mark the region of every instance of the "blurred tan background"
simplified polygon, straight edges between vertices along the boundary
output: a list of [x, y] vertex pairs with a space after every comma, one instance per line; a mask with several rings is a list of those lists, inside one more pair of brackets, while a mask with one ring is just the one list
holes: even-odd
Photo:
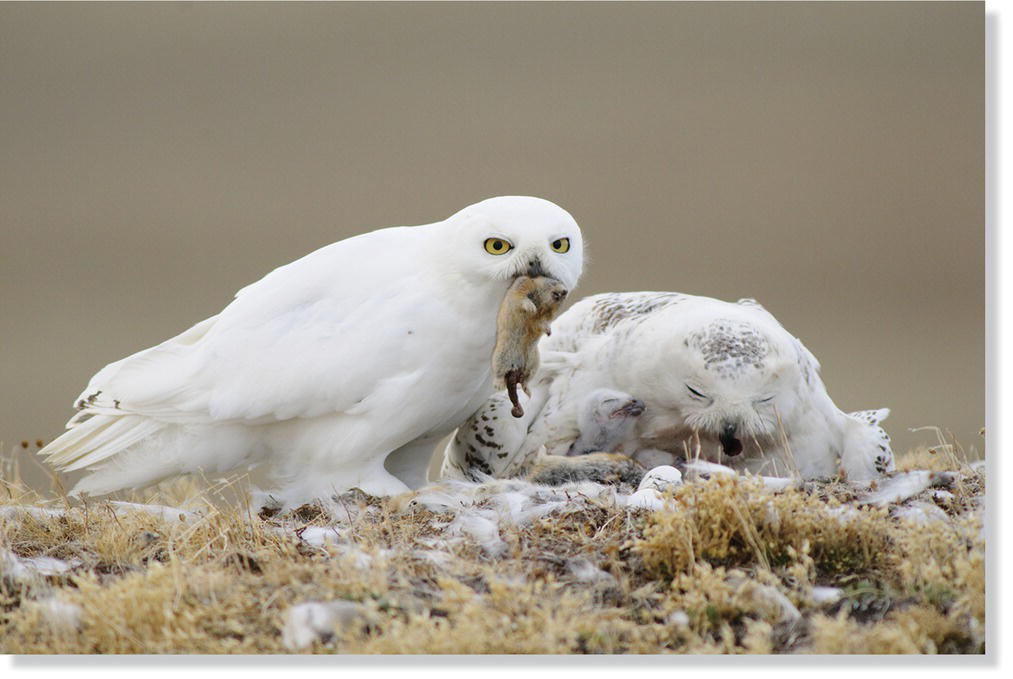
[[608, 290], [673, 290], [728, 299], [755, 296], [818, 356], [831, 396], [845, 409], [892, 407], [888, 428], [898, 450], [937, 439], [912, 427], [937, 424], [980, 451], [984, 413], [984, 3], [431, 4], [69, 5], [0, 5], [0, 336], [0, 438], [6, 445], [58, 435], [88, 377], [107, 363], [167, 338], [224, 307], [238, 288], [321, 245], [376, 227], [432, 222], [491, 194], [532, 194], [568, 208], [583, 228], [592, 255], [577, 297]]

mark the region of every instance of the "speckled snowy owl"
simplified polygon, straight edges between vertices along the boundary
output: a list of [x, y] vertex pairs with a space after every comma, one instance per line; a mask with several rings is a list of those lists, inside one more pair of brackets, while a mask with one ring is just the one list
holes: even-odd
[[154, 347], [111, 364], [94, 376], [76, 404], [80, 411], [68, 424], [69, 430], [41, 451], [57, 469], [91, 469], [73, 491], [101, 494], [189, 472], [218, 473], [260, 464], [271, 479], [270, 495], [285, 507], [357, 487], [370, 494], [394, 494], [423, 484], [432, 447], [493, 394], [490, 368], [499, 306], [509, 285], [517, 275], [549, 275], [572, 290], [582, 271], [583, 251], [581, 229], [567, 212], [550, 202], [533, 197], [497, 197], [469, 206], [444, 221], [421, 226], [382, 229], [334, 243], [274, 271], [238, 293], [235, 300], [219, 314]]
[[588, 398], [598, 390], [610, 389], [643, 402], [644, 408], [622, 449], [627, 454], [663, 463], [666, 455], [685, 459], [695, 457], [766, 475], [797, 474], [804, 478], [828, 477], [841, 473], [853, 480], [867, 480], [894, 468], [888, 437], [879, 424], [889, 414], [887, 408], [846, 414], [835, 406], [821, 381], [817, 359], [769, 313], [752, 299], [731, 303], [709, 298], [665, 292], [633, 292], [595, 295], [581, 300], [554, 322], [552, 336], [541, 341], [543, 371], [533, 388], [524, 419], [491, 418], [501, 412], [501, 395], [495, 395], [461, 427], [447, 449], [444, 470], [451, 475], [476, 468], [494, 476], [508, 475], [531, 463], [537, 454], [564, 455], [584, 436], [581, 423], [587, 421]]

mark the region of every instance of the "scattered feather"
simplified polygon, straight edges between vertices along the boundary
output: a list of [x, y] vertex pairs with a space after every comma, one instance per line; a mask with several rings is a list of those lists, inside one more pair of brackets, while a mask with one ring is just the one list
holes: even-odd
[[470, 538], [480, 546], [489, 556], [498, 557], [506, 551], [506, 545], [500, 536], [499, 528], [492, 512], [486, 512], [473, 511], [460, 513], [446, 529], [448, 535], [464, 535]]
[[20, 557], [11, 551], [0, 548], [0, 574], [11, 577], [16, 581], [30, 581], [39, 577], [60, 576], [82, 565], [81, 561], [76, 559], [69, 561], [45, 556], [31, 557]]
[[767, 489], [774, 491], [780, 491], [797, 485], [799, 480], [788, 477], [778, 477], [762, 476], [761, 478], [764, 485]]
[[662, 465], [650, 469], [644, 476], [638, 487], [638, 490], [651, 489], [662, 492], [673, 490], [682, 484], [682, 473], [677, 469], [668, 465]]
[[935, 472], [923, 470], [900, 473], [876, 482], [876, 488], [861, 498], [859, 504], [882, 506], [902, 502], [919, 494], [933, 486], [949, 486], [955, 481], [956, 477], [952, 472]]
[[117, 514], [124, 514], [132, 512], [143, 512], [167, 522], [177, 522], [188, 523], [198, 519], [200, 515], [194, 512], [178, 508], [155, 504], [146, 504], [130, 502], [116, 501], [109, 501], [109, 503]]
[[659, 510], [665, 508], [665, 503], [659, 491], [653, 488], [644, 488], [630, 495], [625, 506], [631, 509], [647, 509], [653, 511]]
[[707, 479], [713, 476], [737, 476], [738, 472], [730, 467], [704, 460], [690, 460], [685, 463], [684, 468], [685, 473], [684, 475], [687, 480], [695, 480], [699, 478]]
[[933, 503], [916, 501], [908, 505], [895, 508], [892, 514], [895, 518], [917, 524], [924, 525], [938, 521], [947, 522], [949, 518], [946, 512]]
[[70, 634], [81, 630], [83, 611], [80, 606], [65, 601], [56, 597], [49, 597], [34, 602], [34, 607], [38, 612], [43, 621], [57, 634]]
[[327, 526], [309, 526], [296, 530], [295, 532], [301, 540], [315, 547], [324, 547], [328, 545], [336, 545], [344, 542], [347, 531], [337, 526], [331, 525]]
[[567, 561], [567, 569], [574, 578], [578, 582], [605, 584], [613, 584], [615, 580], [614, 576], [599, 568], [588, 559], [583, 557], [579, 557]]
[[840, 588], [825, 586], [816, 586], [812, 588], [811, 597], [814, 603], [819, 606], [831, 606], [841, 600], [844, 595], [844, 591]]
[[64, 516], [66, 512], [61, 509], [54, 509], [41, 507], [18, 505], [8, 505], [4, 506], [0, 506], [0, 518], [10, 520], [21, 519], [27, 516], [38, 521], [60, 517]]
[[283, 644], [290, 650], [298, 650], [308, 647], [315, 641], [327, 642], [333, 638], [337, 630], [358, 624], [364, 625], [369, 621], [361, 605], [351, 601], [338, 600], [327, 602], [308, 602], [291, 607], [285, 612], [282, 631]]

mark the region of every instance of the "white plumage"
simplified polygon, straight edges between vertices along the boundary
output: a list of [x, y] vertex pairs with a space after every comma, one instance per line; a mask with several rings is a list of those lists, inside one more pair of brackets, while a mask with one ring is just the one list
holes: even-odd
[[69, 430], [41, 451], [52, 465], [64, 470], [92, 469], [73, 492], [105, 493], [186, 472], [216, 473], [260, 463], [270, 472], [272, 496], [286, 506], [356, 487], [373, 494], [391, 494], [422, 485], [431, 448], [492, 394], [490, 368], [499, 304], [513, 278], [523, 273], [550, 275], [572, 289], [582, 270], [582, 237], [571, 215], [548, 201], [527, 197], [498, 197], [471, 206], [440, 222], [422, 226], [381, 229], [329, 245], [275, 271], [240, 291], [227, 308], [176, 337], [107, 366], [93, 378], [77, 403], [81, 411], [68, 424]]
[[582, 435], [582, 412], [590, 395], [601, 388], [620, 391], [644, 402], [646, 408], [636, 421], [634, 440], [623, 449], [649, 451], [652, 464], [668, 464], [663, 457], [711, 460], [742, 470], [777, 476], [827, 477], [842, 473], [852, 480], [867, 480], [894, 468], [889, 439], [879, 424], [889, 412], [885, 409], [846, 414], [833, 404], [819, 375], [819, 364], [809, 351], [753, 299], [730, 303], [714, 299], [664, 292], [598, 294], [580, 301], [554, 322], [552, 335], [540, 344], [544, 369], [533, 388], [529, 415], [521, 421], [500, 420], [483, 438], [491, 443], [484, 448], [467, 439], [468, 426], [483, 417], [500, 397], [496, 395], [465, 424], [446, 452], [447, 460], [462, 458], [462, 444], [473, 458], [492, 462], [492, 473], [520, 468], [541, 453], [564, 455]]

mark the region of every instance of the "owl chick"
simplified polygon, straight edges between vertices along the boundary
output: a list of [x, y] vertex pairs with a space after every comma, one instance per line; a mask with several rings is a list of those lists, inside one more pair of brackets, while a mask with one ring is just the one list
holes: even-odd
[[644, 413], [646, 406], [642, 401], [627, 393], [611, 389], [597, 389], [589, 395], [578, 415], [578, 425], [580, 434], [567, 451], [566, 456], [577, 456], [595, 452], [623, 452], [629, 455], [633, 452], [622, 449], [635, 437], [633, 432], [639, 417]]
[[578, 417], [580, 433], [565, 455], [543, 455], [536, 461], [528, 477], [531, 481], [548, 485], [557, 485], [568, 482], [588, 480], [606, 484], [624, 483], [635, 486], [640, 482], [645, 470], [642, 464], [623, 450], [623, 445], [631, 440], [638, 419], [646, 409], [644, 403], [627, 393], [609, 389], [597, 389], [588, 396]]
[[537, 371], [539, 360], [537, 344], [542, 335], [550, 335], [550, 323], [556, 316], [568, 292], [564, 285], [556, 279], [542, 276], [535, 277], [519, 276], [509, 288], [500, 307], [497, 319], [497, 335], [492, 361], [492, 369], [495, 389], [506, 389], [513, 407], [511, 413], [516, 419], [525, 415], [518, 398], [517, 387], [521, 386], [528, 394], [527, 383]]

